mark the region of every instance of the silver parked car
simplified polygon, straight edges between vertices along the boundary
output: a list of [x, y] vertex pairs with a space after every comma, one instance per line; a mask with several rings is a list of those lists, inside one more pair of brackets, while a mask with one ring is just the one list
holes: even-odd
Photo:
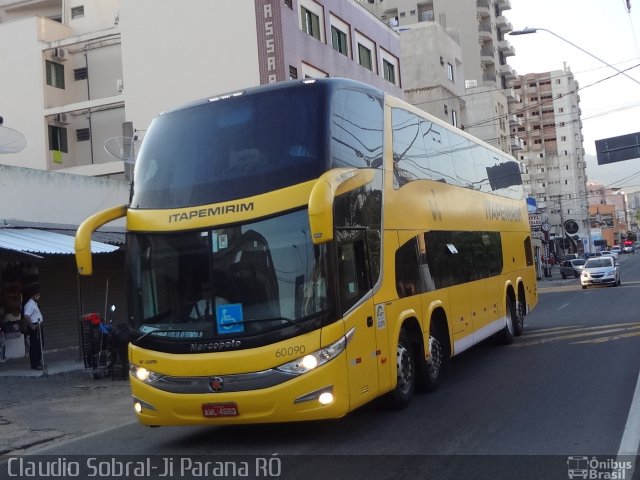
[[583, 289], [593, 285], [609, 285], [616, 286], [621, 284], [619, 265], [613, 257], [609, 256], [603, 256], [601, 257], [591, 258], [587, 260], [583, 268], [581, 276], [581, 284]]
[[572, 277], [579, 278], [582, 272], [583, 267], [586, 261], [587, 260], [581, 259], [569, 259], [564, 261], [560, 265], [560, 273], [562, 278]]

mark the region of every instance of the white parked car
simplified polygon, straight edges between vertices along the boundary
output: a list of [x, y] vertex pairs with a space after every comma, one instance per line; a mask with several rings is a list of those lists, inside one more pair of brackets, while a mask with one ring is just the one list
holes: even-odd
[[581, 277], [581, 284], [583, 289], [593, 285], [609, 285], [616, 286], [621, 284], [621, 278], [619, 269], [619, 265], [615, 259], [610, 255], [604, 255], [600, 257], [592, 258], [587, 260], [582, 270]]

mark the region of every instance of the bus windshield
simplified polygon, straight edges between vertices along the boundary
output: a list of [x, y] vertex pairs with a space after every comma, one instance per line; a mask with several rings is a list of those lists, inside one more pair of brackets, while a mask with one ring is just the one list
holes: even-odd
[[276, 89], [268, 95], [244, 94], [222, 100], [210, 101], [163, 114], [154, 120], [147, 133], [137, 160], [131, 207], [161, 209], [217, 203], [255, 195], [316, 178], [328, 169], [329, 157], [326, 153], [327, 126], [323, 119], [325, 115], [325, 98], [323, 90], [301, 84], [288, 89]]
[[130, 320], [132, 327], [151, 337], [162, 337], [166, 340], [222, 340], [274, 333], [280, 338], [302, 334], [320, 325], [320, 315], [331, 307], [328, 285], [326, 246], [313, 246], [310, 239], [307, 210], [301, 210], [269, 219], [228, 227], [176, 233], [129, 233], [127, 245], [132, 301]]

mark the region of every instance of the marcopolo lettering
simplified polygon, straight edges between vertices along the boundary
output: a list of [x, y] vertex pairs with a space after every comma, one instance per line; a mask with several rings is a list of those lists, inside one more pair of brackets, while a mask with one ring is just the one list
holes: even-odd
[[222, 205], [214, 207], [195, 209], [180, 213], [172, 214], [169, 215], [169, 223], [176, 223], [184, 221], [187, 221], [198, 218], [203, 218], [220, 215], [246, 212], [255, 210], [253, 201], [248, 203], [242, 203], [226, 205]]
[[492, 220], [512, 222], [522, 222], [522, 210], [518, 207], [508, 207], [492, 201], [485, 202], [485, 212], [487, 220]]
[[218, 351], [227, 350], [235, 348], [239, 348], [242, 344], [242, 342], [238, 340], [231, 340], [227, 341], [214, 342], [202, 343], [191, 343], [190, 347], [190, 351], [193, 352]]

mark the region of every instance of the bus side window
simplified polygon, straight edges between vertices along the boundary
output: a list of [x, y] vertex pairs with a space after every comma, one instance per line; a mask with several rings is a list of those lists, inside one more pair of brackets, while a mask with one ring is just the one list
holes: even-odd
[[363, 297], [370, 288], [369, 281], [369, 265], [366, 244], [362, 231], [358, 230], [351, 230], [347, 231], [341, 230], [338, 236], [338, 287], [340, 300], [343, 314], [360, 299]]
[[422, 289], [421, 286], [419, 266], [419, 259], [418, 246], [415, 237], [400, 247], [396, 252], [395, 256], [396, 284], [398, 297], [402, 298], [420, 293]]

